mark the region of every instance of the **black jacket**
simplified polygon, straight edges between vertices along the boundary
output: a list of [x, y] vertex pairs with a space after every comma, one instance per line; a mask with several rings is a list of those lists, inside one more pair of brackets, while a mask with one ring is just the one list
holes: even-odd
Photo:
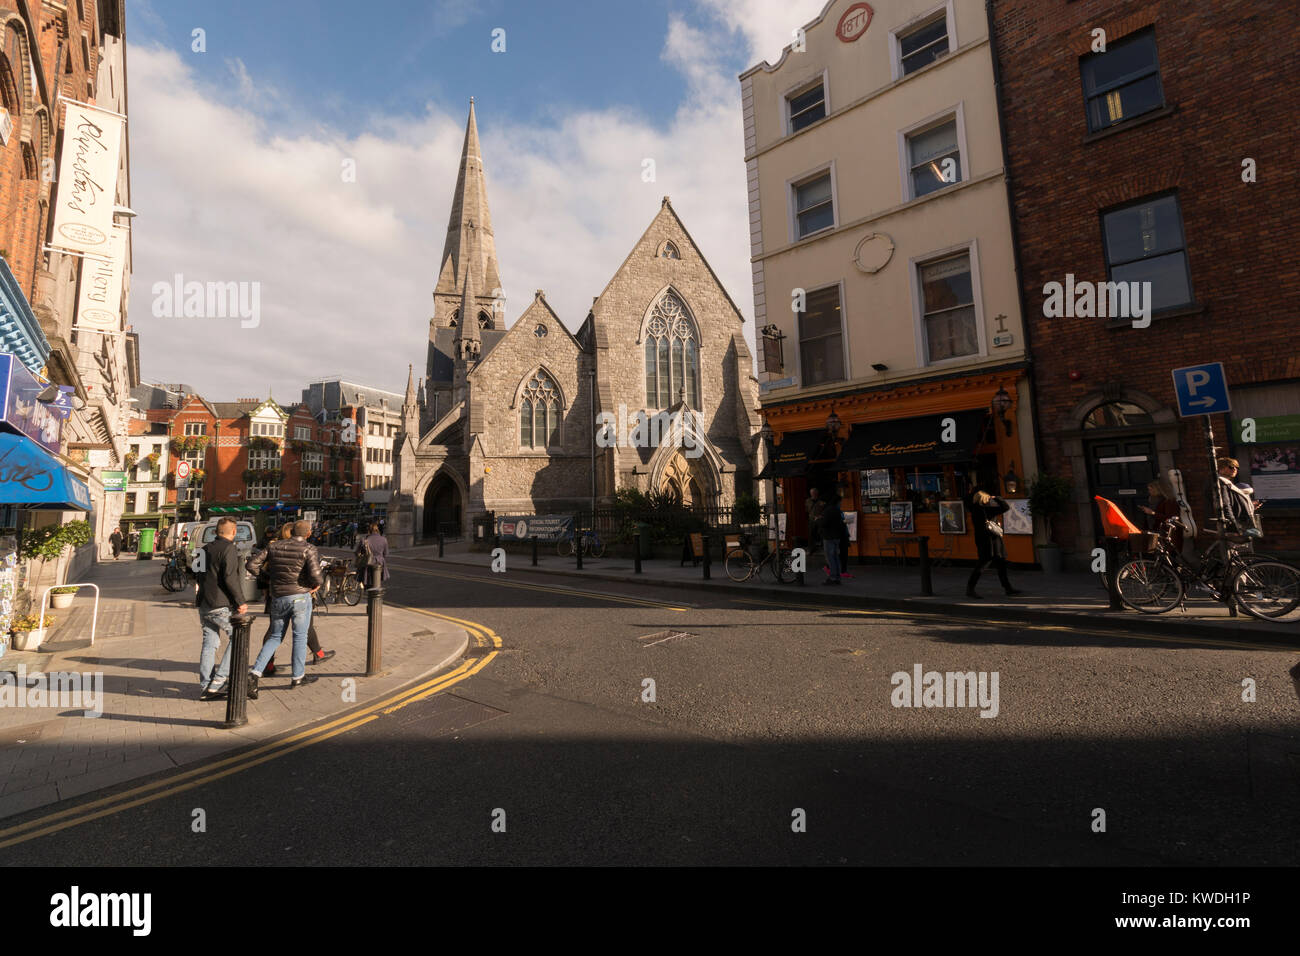
[[286, 540], [278, 540], [271, 543], [267, 549], [252, 556], [247, 563], [247, 569], [255, 578], [266, 564], [270, 591], [276, 597], [305, 593], [325, 584], [320, 570], [321, 560], [316, 548], [301, 538], [296, 537]]
[[822, 513], [819, 524], [823, 539], [830, 539], [838, 541], [847, 530], [842, 511], [838, 505], [828, 505]]
[[232, 541], [219, 537], [204, 547], [205, 570], [197, 574], [199, 584], [196, 596], [196, 606], [211, 608], [227, 607], [236, 608], [246, 603], [243, 588], [238, 549]]
[[1008, 511], [1010, 507], [1005, 500], [996, 496], [990, 496], [990, 500], [984, 505], [977, 504], [973, 494], [964, 499], [971, 516], [971, 526], [980, 559], [991, 557], [1005, 557], [1005, 550], [1002, 538], [990, 532], [987, 527], [987, 523]]

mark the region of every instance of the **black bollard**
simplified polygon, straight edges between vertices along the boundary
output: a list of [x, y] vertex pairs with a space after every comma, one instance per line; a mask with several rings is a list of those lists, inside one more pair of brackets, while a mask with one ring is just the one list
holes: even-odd
[[928, 537], [922, 536], [918, 542], [919, 550], [919, 561], [921, 577], [921, 595], [926, 596], [932, 596], [933, 592]]
[[642, 538], [640, 532], [634, 534], [633, 542], [634, 548], [634, 573], [641, 574], [642, 570], [641, 544]]
[[1114, 610], [1124, 610], [1125, 606], [1120, 598], [1117, 582], [1117, 576], [1119, 568], [1119, 561], [1118, 538], [1107, 536], [1104, 543], [1106, 566], [1105, 578], [1109, 595], [1109, 609]]
[[533, 566], [537, 566], [539, 558], [538, 551], [538, 539], [536, 535], [531, 537], [532, 550], [531, 557], [531, 562]]
[[444, 557], [444, 534], [440, 531], [438, 534], [438, 557], [440, 558]]
[[228, 695], [226, 717], [221, 726], [226, 729], [241, 727], [248, 723], [247, 712], [247, 699], [249, 664], [248, 659], [251, 627], [255, 614], [235, 614], [231, 619], [234, 626], [231, 641], [231, 668], [228, 680]]
[[711, 579], [711, 559], [710, 536], [706, 534], [702, 536], [703, 550], [702, 561], [703, 573], [703, 577], [706, 581]]
[[373, 676], [382, 668], [382, 617], [384, 588], [379, 587], [367, 589], [367, 615], [368, 619], [366, 677]]

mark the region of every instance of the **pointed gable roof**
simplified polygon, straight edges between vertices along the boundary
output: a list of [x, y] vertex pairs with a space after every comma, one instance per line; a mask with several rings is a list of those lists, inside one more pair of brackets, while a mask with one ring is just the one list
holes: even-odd
[[459, 170], [435, 294], [457, 294], [461, 292], [463, 279], [467, 273], [480, 295], [491, 296], [501, 285], [481, 154], [473, 98], [471, 100]]
[[[545, 322], [549, 331], [552, 327], [562, 333], [564, 337], [573, 347], [576, 352], [584, 352], [582, 346], [559, 318], [546, 300], [543, 290], [537, 290], [533, 302], [505, 332], [501, 334], [501, 339], [524, 335], [533, 335], [538, 319], [544, 320], [549, 318], [550, 322]], [[468, 377], [473, 381], [495, 353], [486, 352], [475, 368], [468, 373]]]

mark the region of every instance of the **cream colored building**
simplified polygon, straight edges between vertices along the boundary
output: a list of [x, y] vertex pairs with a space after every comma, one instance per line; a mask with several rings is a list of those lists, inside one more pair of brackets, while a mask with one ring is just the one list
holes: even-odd
[[[809, 486], [840, 490], [861, 520], [855, 554], [880, 554], [892, 501], [913, 500], [915, 532], [938, 534], [939, 501], [958, 499], [967, 476], [982, 475], [1010, 498], [1034, 467], [1023, 332], [991, 50], [982, 0], [878, 0], [872, 3], [832, 0], [773, 65], [763, 62], [741, 75], [760, 380], [765, 418], [782, 443], [768, 476], [782, 479], [783, 498], [802, 502]], [[842, 423], [833, 446], [820, 441], [832, 411]], [[1032, 560], [1032, 536], [1025, 536], [1012, 559]], [[978, 418], [1001, 392], [1005, 411]], [[918, 450], [889, 458], [903, 437]], [[790, 507], [791, 527], [801, 532], [802, 507]], [[883, 496], [881, 471], [889, 472], [890, 496]], [[934, 461], [915, 460], [930, 445]], [[867, 472], [877, 472], [869, 494]]]

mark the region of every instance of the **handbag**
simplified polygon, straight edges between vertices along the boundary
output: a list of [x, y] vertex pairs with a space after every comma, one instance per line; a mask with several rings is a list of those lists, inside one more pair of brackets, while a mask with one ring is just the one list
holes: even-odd
[[990, 519], [985, 521], [985, 526], [988, 532], [995, 537], [1002, 538], [1004, 534], [1003, 528], [996, 522]]

